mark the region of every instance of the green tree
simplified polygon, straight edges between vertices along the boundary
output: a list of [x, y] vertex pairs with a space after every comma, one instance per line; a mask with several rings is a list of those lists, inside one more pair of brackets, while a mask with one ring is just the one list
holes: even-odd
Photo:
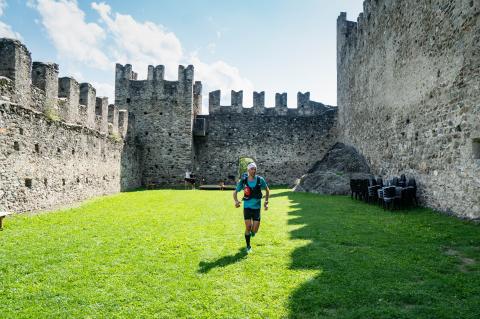
[[246, 172], [247, 172], [247, 167], [249, 163], [254, 162], [254, 159], [247, 157], [241, 157], [239, 160], [238, 172], [237, 179], [240, 179], [241, 175]]

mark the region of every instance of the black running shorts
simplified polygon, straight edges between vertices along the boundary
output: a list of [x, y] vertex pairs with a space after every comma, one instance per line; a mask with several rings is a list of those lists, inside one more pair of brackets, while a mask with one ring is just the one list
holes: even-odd
[[253, 219], [255, 221], [260, 221], [260, 209], [244, 208], [244, 218], [245, 220], [249, 219]]

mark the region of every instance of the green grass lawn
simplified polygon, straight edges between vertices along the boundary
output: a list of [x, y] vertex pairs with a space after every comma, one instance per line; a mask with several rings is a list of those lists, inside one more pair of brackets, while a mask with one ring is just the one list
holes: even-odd
[[231, 192], [164, 190], [124, 193], [91, 201], [77, 208], [31, 216], [16, 216], [5, 220], [5, 229], [0, 234], [0, 318], [313, 318], [317, 317], [346, 318], [478, 318], [480, 314], [480, 226], [422, 209], [394, 213], [341, 196], [323, 196], [291, 192], [285, 189], [273, 190], [269, 211], [262, 213], [262, 223], [259, 234], [252, 240], [253, 254], [245, 255], [242, 210], [234, 208]]

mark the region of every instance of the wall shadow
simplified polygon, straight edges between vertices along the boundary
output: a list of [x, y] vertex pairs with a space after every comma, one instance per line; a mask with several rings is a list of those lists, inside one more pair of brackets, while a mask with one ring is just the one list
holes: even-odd
[[[455, 260], [441, 252], [455, 241], [457, 251], [466, 246], [464, 254], [473, 249], [470, 241], [479, 234], [475, 226], [462, 226], [458, 219], [445, 217], [426, 208], [416, 208], [411, 211], [395, 212], [385, 211], [380, 207], [353, 200], [346, 196], [324, 196], [312, 194], [291, 192], [286, 195], [293, 205], [288, 223], [297, 226], [290, 234], [292, 240], [305, 240], [309, 244], [296, 248], [291, 254], [291, 269], [312, 270], [318, 274], [298, 287], [289, 297], [289, 318], [416, 318], [463, 317], [476, 310], [473, 292], [479, 280], [460, 272]], [[451, 302], [460, 293], [467, 298], [458, 304]]]

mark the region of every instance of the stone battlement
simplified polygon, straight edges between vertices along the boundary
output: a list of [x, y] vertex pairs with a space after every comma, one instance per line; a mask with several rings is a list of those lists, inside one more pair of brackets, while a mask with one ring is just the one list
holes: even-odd
[[[108, 98], [102, 98], [97, 98], [95, 89], [90, 83], [78, 83], [74, 78], [68, 77], [58, 78], [59, 68], [55, 63], [31, 62], [31, 54], [23, 43], [15, 39], [0, 38], [0, 76], [9, 79], [9, 81], [3, 81], [0, 85], [5, 86], [1, 91], [1, 99], [13, 103], [42, 112], [51, 119], [57, 119], [66, 123], [82, 125], [105, 134], [109, 134], [108, 125], [112, 124], [112, 133], [126, 132], [126, 127], [119, 127], [115, 117], [109, 113], [118, 114], [118, 109], [115, 105], [108, 109]], [[98, 99], [105, 103], [107, 107], [97, 107]]]
[[310, 100], [310, 92], [303, 93], [299, 92], [297, 94], [297, 108], [288, 108], [287, 101], [287, 93], [275, 93], [275, 107], [265, 107], [265, 92], [253, 92], [253, 107], [249, 108], [245, 108], [243, 105], [243, 91], [231, 91], [231, 105], [226, 106], [220, 105], [221, 91], [217, 90], [209, 93], [209, 114], [226, 113], [264, 114], [274, 116], [316, 116], [330, 111], [335, 112], [337, 108], [332, 106]]
[[129, 125], [129, 118], [134, 119], [126, 110], [119, 110], [117, 106], [109, 103], [107, 97], [97, 97], [95, 88], [90, 83], [81, 83], [70, 77], [58, 78], [59, 68], [56, 63], [31, 62], [31, 55], [26, 46], [17, 40], [0, 38], [0, 159], [0, 171], [2, 175], [0, 186], [0, 209], [17, 212], [42, 210], [68, 204], [96, 196], [118, 192], [123, 189], [130, 189], [140, 186], [137, 176], [139, 155], [135, 152], [134, 125]]

